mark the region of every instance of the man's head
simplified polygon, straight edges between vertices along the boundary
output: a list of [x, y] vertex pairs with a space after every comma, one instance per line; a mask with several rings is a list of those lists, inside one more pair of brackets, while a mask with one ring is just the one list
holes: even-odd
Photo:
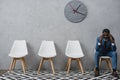
[[108, 29], [104, 29], [102, 33], [103, 34], [103, 38], [108, 39], [109, 38], [110, 30]]

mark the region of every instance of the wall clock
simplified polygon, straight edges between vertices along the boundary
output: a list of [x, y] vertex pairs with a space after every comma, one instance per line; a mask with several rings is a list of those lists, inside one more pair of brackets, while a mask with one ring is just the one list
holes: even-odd
[[76, 23], [83, 21], [86, 17], [87, 15], [87, 8], [81, 1], [77, 0], [73, 0], [69, 2], [68, 2], [66, 6], [65, 5], [64, 13], [66, 18], [70, 21]]

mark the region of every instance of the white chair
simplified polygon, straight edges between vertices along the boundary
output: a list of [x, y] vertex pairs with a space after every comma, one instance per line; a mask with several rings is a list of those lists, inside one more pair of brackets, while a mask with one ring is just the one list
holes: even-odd
[[9, 54], [9, 56], [13, 58], [13, 59], [10, 65], [9, 69], [10, 73], [12, 69], [13, 70], [15, 68], [16, 60], [20, 60], [22, 65], [23, 70], [24, 74], [26, 69], [27, 69], [26, 61], [25, 63], [25, 58], [23, 58], [27, 55], [28, 55], [27, 47], [26, 42], [25, 40], [15, 40]]
[[107, 65], [107, 68], [108, 66], [111, 72], [114, 71], [112, 69], [111, 58], [108, 56], [101, 56], [99, 60], [100, 60], [99, 63], [99, 68], [101, 68], [101, 65], [102, 61], [106, 61]]
[[[99, 70], [101, 67], [101, 65], [104, 60], [107, 64], [107, 67], [109, 67], [110, 71], [113, 72], [112, 68], [111, 59], [109, 56], [100, 56], [99, 61]], [[94, 49], [94, 54], [96, 51], [96, 49]], [[95, 72], [95, 67], [94, 70]]]
[[69, 40], [67, 43], [67, 45], [65, 53], [66, 56], [69, 57], [66, 67], [67, 73], [69, 73], [70, 67], [72, 60], [77, 60], [79, 65], [80, 70], [83, 74], [84, 72], [82, 65], [81, 60], [80, 58], [84, 56], [84, 54], [82, 50], [81, 46], [78, 40], [74, 40], [74, 41]]
[[39, 50], [38, 55], [42, 57], [39, 65], [38, 72], [37, 71], [38, 75], [44, 61], [45, 60], [49, 60], [50, 62], [53, 74], [55, 74], [53, 62], [53, 57], [57, 56], [56, 55], [56, 51], [55, 46], [53, 41], [42, 41], [42, 43]]

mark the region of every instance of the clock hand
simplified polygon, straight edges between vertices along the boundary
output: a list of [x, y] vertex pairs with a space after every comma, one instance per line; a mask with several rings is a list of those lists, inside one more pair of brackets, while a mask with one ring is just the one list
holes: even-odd
[[71, 5], [72, 4], [69, 4], [72, 9], [75, 10]]
[[76, 12], [77, 14], [77, 11], [75, 10], [73, 10], [75, 15]]
[[81, 5], [79, 5], [76, 10], [77, 11]]
[[70, 5], [72, 4], [69, 4], [72, 9], [72, 10], [75, 15], [76, 10]]
[[76, 13], [78, 13], [82, 15], [86, 15], [80, 12], [76, 11]]
[[74, 10], [74, 15], [76, 11], [77, 14], [78, 12], [77, 11], [81, 5], [80, 5]]

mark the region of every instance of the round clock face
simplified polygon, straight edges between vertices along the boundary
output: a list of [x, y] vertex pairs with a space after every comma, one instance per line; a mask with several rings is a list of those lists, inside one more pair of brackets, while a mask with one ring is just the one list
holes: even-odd
[[76, 23], [83, 21], [87, 15], [87, 9], [85, 5], [80, 1], [76, 0], [72, 0], [74, 1], [70, 1], [65, 7], [64, 12], [66, 18], [70, 21]]

